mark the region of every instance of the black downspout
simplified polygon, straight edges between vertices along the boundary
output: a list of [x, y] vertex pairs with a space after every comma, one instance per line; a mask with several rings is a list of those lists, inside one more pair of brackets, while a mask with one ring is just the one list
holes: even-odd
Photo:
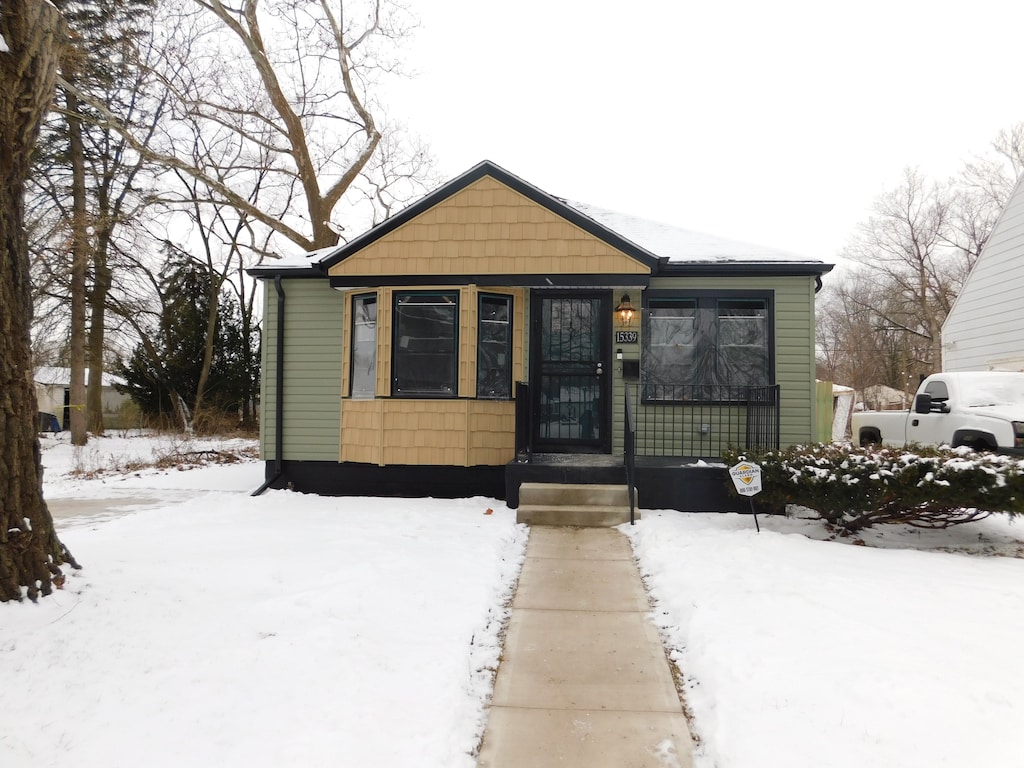
[[284, 373], [284, 336], [285, 314], [285, 294], [282, 287], [281, 276], [277, 275], [274, 279], [274, 283], [278, 298], [277, 307], [277, 316], [275, 390], [275, 449], [274, 474], [250, 495], [259, 496], [283, 475], [283, 416], [284, 404], [283, 395]]

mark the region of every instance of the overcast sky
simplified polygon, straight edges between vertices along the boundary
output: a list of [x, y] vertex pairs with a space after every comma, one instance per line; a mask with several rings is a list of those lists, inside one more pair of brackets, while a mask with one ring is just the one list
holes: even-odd
[[775, 247], [813, 258], [834, 260], [879, 194], [898, 185], [904, 166], [915, 166], [932, 179], [953, 175], [972, 154], [985, 153], [998, 132], [1024, 119], [1024, 78], [1021, 61], [1024, 3], [1014, 0], [867, 0], [846, 4], [793, 0], [694, 3], [687, 0], [640, 0], [613, 3], [602, 0], [409, 0], [422, 25], [406, 50], [409, 65], [421, 74], [400, 86], [390, 107], [430, 144], [445, 180], [487, 158], [550, 193], [724, 237]]

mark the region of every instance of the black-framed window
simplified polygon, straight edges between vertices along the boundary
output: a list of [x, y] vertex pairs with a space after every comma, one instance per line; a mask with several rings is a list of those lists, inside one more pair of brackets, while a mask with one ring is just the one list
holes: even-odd
[[396, 396], [439, 397], [457, 397], [458, 356], [457, 349], [459, 312], [458, 293], [454, 291], [411, 291], [394, 293], [394, 323], [392, 357], [392, 394]]
[[773, 384], [771, 316], [772, 306], [770, 295], [763, 292], [754, 293], [697, 291], [673, 293], [652, 290], [645, 296], [644, 327], [641, 369], [643, 398], [648, 401], [710, 400], [719, 401], [739, 399], [747, 388]]
[[376, 392], [377, 332], [377, 296], [375, 293], [352, 296], [351, 356], [350, 367], [350, 396], [354, 398], [373, 398]]
[[491, 399], [511, 399], [512, 360], [512, 297], [508, 295], [481, 293], [478, 298], [477, 386], [477, 397]]

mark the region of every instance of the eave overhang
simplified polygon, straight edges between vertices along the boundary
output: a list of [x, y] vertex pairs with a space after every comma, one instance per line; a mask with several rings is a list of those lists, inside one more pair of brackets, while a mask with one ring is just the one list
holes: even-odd
[[715, 277], [734, 277], [750, 275], [769, 277], [811, 276], [818, 277], [831, 271], [835, 265], [821, 262], [794, 262], [772, 261], [757, 262], [738, 260], [734, 261], [720, 260], [722, 261], [662, 262], [654, 277], [690, 276]]
[[391, 286], [399, 287], [445, 285], [471, 285], [542, 288], [593, 287], [631, 287], [646, 288], [650, 282], [650, 276], [636, 273], [610, 274], [583, 274], [566, 273], [545, 275], [523, 274], [433, 275], [397, 275], [333, 276], [329, 278], [331, 288], [339, 289], [366, 287]]
[[250, 268], [245, 270], [249, 276], [259, 279], [273, 279], [278, 276], [291, 279], [299, 278], [302, 279], [327, 279], [327, 274], [315, 266], [305, 267], [286, 267], [276, 268], [265, 266]]

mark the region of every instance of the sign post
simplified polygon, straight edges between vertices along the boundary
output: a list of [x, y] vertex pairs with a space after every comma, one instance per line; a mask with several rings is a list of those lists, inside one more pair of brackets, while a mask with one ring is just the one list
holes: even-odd
[[754, 518], [757, 531], [759, 534], [759, 525], [756, 512], [753, 503], [753, 496], [762, 491], [761, 467], [755, 463], [743, 461], [730, 468], [729, 474], [739, 495], [749, 497], [751, 511]]

